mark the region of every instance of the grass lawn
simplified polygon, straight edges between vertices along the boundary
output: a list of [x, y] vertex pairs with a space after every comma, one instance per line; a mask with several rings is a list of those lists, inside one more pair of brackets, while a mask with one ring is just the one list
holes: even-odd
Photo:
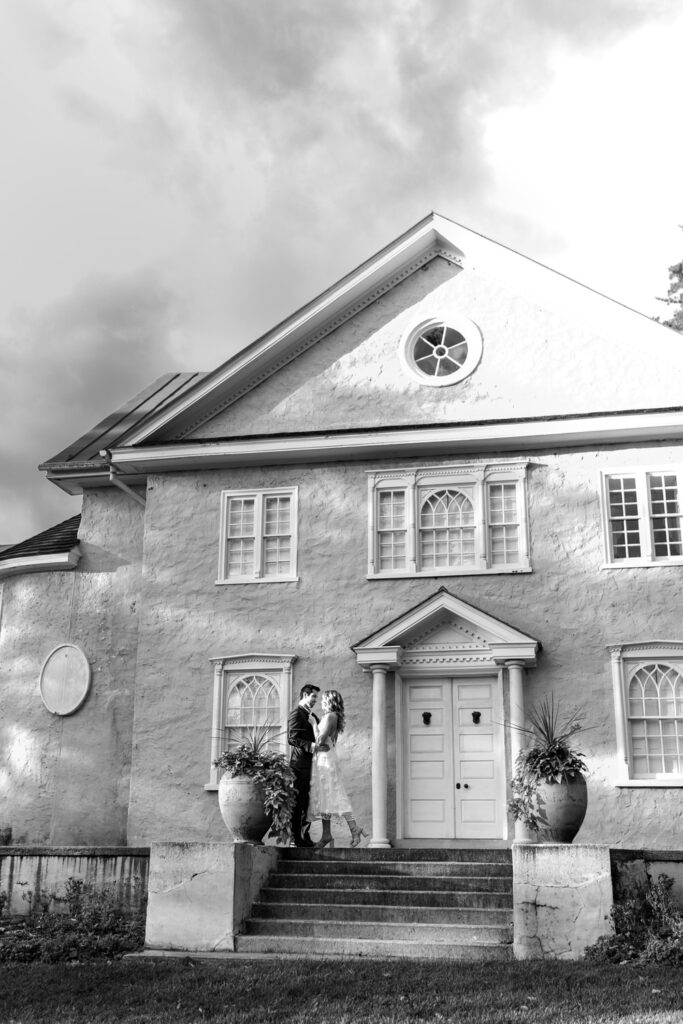
[[177, 959], [171, 960], [130, 960], [72, 965], [19, 964], [0, 967], [0, 1022], [7, 1024], [185, 1024], [208, 1021], [259, 1024], [265, 1021], [334, 1024], [420, 1022], [494, 1024], [566, 1022], [590, 1024], [683, 1024], [683, 967], [592, 966], [579, 963], [537, 962], [502, 964], [359, 960], [245, 960], [209, 961]]

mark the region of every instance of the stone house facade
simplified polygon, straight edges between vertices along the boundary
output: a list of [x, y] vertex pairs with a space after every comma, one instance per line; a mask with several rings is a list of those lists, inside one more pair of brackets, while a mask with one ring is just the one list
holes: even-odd
[[512, 842], [516, 832], [505, 805], [526, 709], [548, 693], [580, 711], [587, 730], [581, 742], [590, 767], [589, 804], [580, 842], [676, 848], [683, 823], [683, 547], [679, 490], [683, 484], [683, 343], [674, 331], [433, 213], [297, 313], [209, 374], [168, 375], [41, 467], [56, 485], [84, 496], [80, 518], [0, 553], [0, 823], [12, 826], [14, 842], [54, 845], [141, 845], [156, 841], [222, 840], [213, 757], [255, 719], [267, 720], [277, 735], [305, 682], [342, 692], [348, 720], [338, 751], [357, 819], [372, 828], [372, 846]]

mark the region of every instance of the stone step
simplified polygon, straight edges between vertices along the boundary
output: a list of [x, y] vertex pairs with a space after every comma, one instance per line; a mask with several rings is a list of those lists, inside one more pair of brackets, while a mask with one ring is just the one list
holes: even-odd
[[506, 908], [452, 907], [435, 907], [394, 905], [390, 902], [382, 905], [306, 903], [302, 902], [274, 903], [260, 901], [253, 906], [251, 914], [255, 920], [342, 921], [412, 924], [467, 925], [511, 927], [511, 911]]
[[396, 906], [448, 907], [490, 907], [512, 909], [513, 902], [511, 892], [490, 892], [482, 891], [462, 892], [451, 890], [383, 890], [308, 888], [287, 887], [277, 888], [268, 885], [261, 891], [260, 900], [269, 903], [281, 903], [285, 902], [331, 904], [384, 905], [388, 902]]
[[394, 876], [423, 876], [460, 877], [465, 876], [483, 878], [512, 876], [512, 867], [509, 863], [478, 861], [474, 862], [452, 861], [389, 861], [319, 858], [289, 859], [281, 861], [278, 866], [278, 874], [324, 874], [331, 872], [338, 874], [387, 875]]
[[511, 892], [511, 879], [507, 876], [494, 877], [448, 876], [425, 876], [417, 877], [410, 875], [357, 874], [353, 873], [339, 874], [302, 874], [282, 873], [278, 870], [269, 877], [268, 886], [272, 888], [298, 888], [355, 889], [381, 891], [412, 891], [416, 890], [474, 892], [484, 891], [506, 893]]
[[456, 961], [477, 961], [481, 960], [506, 961], [514, 959], [512, 944], [480, 943], [473, 944], [441, 942], [409, 941], [402, 939], [385, 940], [366, 938], [341, 938], [296, 936], [240, 935], [236, 939], [236, 951], [240, 953], [262, 953], [291, 954], [300, 956], [359, 957], [373, 958], [446, 959]]
[[399, 922], [354, 921], [309, 919], [293, 919], [281, 920], [250, 917], [245, 925], [245, 934], [287, 937], [370, 939], [388, 941], [435, 942], [470, 945], [499, 943], [504, 944], [512, 942], [512, 928], [508, 925], [478, 925]]
[[279, 851], [282, 860], [336, 859], [362, 861], [395, 861], [406, 860], [414, 862], [447, 861], [474, 862], [478, 861], [512, 864], [511, 850], [507, 848], [493, 849], [489, 848], [457, 849], [408, 848], [404, 849], [392, 848], [387, 849], [351, 848], [328, 847], [320, 851], [303, 848], [287, 847]]

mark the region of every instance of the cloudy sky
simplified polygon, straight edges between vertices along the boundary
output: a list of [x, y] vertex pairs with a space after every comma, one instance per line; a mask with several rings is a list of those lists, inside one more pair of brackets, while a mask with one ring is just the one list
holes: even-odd
[[675, 0], [239, 0], [0, 0], [0, 544], [15, 543], [79, 511], [79, 503], [46, 481], [36, 467], [160, 374], [173, 369], [210, 370], [434, 210], [654, 316], [666, 312], [655, 296], [666, 293], [668, 265], [683, 258], [680, 112], [683, 7]]

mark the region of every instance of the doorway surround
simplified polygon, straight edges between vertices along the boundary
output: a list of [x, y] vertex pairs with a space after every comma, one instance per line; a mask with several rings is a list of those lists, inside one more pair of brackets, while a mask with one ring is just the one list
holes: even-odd
[[[541, 646], [539, 641], [460, 599], [442, 587], [437, 593], [384, 626], [352, 647], [359, 665], [372, 679], [372, 833], [369, 848], [391, 848], [387, 825], [387, 676], [393, 673], [396, 691], [397, 834], [400, 839], [404, 830], [402, 766], [405, 758], [403, 694], [404, 680], [445, 678], [456, 680], [496, 677], [498, 706], [502, 708], [505, 681], [509, 689], [510, 756], [512, 765], [522, 748], [524, 717], [524, 675], [527, 668], [535, 667]], [[516, 822], [515, 840], [523, 842], [526, 836], [523, 824]]]

